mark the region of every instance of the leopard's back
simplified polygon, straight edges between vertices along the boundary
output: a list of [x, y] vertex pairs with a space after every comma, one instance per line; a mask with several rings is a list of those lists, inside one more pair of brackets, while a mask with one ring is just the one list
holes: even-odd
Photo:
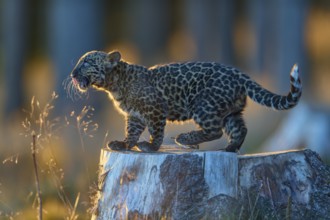
[[212, 99], [205, 108], [205, 111], [216, 106], [220, 110], [225, 111], [226, 109], [235, 107], [237, 100], [241, 100], [240, 108], [243, 108], [245, 104], [245, 90], [244, 86], [240, 84], [242, 73], [237, 69], [213, 62], [187, 62], [183, 63], [176, 63], [153, 67], [148, 70], [152, 72], [152, 83], [157, 89], [160, 95], [166, 100], [169, 111], [167, 116], [169, 120], [182, 120], [191, 119], [197, 106], [203, 104], [203, 99]]

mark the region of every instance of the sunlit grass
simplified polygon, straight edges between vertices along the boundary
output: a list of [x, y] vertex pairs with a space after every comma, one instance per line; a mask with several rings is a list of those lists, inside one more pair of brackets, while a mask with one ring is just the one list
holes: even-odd
[[[21, 218], [18, 216], [33, 216], [34, 219], [38, 215], [41, 220], [43, 215], [45, 219], [56, 217], [70, 220], [87, 218], [88, 214], [84, 206], [89, 206], [90, 203], [83, 200], [90, 197], [88, 191], [81, 188], [82, 185], [86, 185], [90, 186], [92, 181], [88, 169], [88, 159], [89, 155], [86, 151], [85, 140], [93, 138], [98, 128], [98, 124], [92, 121], [94, 108], [90, 106], [83, 107], [81, 111], [77, 113], [73, 111], [67, 116], [52, 117], [52, 112], [55, 108], [54, 103], [58, 96], [55, 92], [48, 101], [44, 104], [40, 103], [37, 98], [32, 97], [29, 109], [23, 111], [27, 117], [21, 123], [23, 130], [20, 135], [24, 137], [26, 146], [31, 146], [30, 153], [30, 157], [26, 157], [24, 152], [17, 152], [5, 158], [2, 162], [7, 165], [12, 164], [11, 166], [18, 167], [26, 163], [30, 164], [24, 168], [24, 172], [29, 173], [33, 177], [37, 172], [40, 178], [36, 182], [37, 190], [30, 188], [35, 181], [27, 182], [19, 186], [29, 186], [25, 189], [29, 192], [25, 200], [21, 198], [16, 199], [28, 204], [24, 209], [21, 205], [13, 208], [7, 205], [6, 199], [2, 197], [0, 192], [0, 207], [8, 206], [5, 211], [0, 210], [0, 218], [12, 219]], [[62, 155], [70, 153], [70, 149], [60, 151], [59, 144], [62, 144], [69, 140], [63, 140], [64, 134], [73, 130], [77, 135], [72, 137], [80, 147], [74, 151], [81, 153], [75, 155], [84, 167], [86, 172], [82, 174], [85, 178], [85, 182], [78, 187], [66, 184], [71, 181], [66, 180], [66, 172], [63, 168], [63, 162]], [[62, 207], [60, 212], [55, 212], [50, 205], [50, 200], [54, 206]], [[3, 188], [0, 181], [0, 191], [4, 189]], [[96, 177], [96, 169], [92, 175]], [[37, 211], [42, 207], [42, 212]], [[35, 165], [31, 167], [33, 160]]]

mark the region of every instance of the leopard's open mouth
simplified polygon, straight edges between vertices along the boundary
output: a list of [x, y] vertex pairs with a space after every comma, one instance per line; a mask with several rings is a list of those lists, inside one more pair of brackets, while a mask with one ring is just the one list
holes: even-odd
[[79, 78], [72, 77], [72, 79], [73, 85], [81, 91], [86, 91], [90, 85], [90, 82], [88, 78], [84, 77], [77, 79]]

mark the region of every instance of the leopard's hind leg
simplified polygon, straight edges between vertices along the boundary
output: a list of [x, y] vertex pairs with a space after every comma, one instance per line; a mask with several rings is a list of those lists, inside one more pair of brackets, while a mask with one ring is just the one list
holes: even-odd
[[195, 130], [185, 133], [183, 133], [179, 135], [175, 138], [175, 142], [180, 145], [189, 146], [195, 146], [203, 142], [206, 142], [215, 140], [221, 138], [221, 136], [223, 135], [223, 131], [222, 133], [221, 129], [215, 131], [202, 129], [200, 130]]
[[237, 113], [231, 114], [224, 119], [224, 130], [223, 128], [224, 133], [228, 136], [229, 140], [229, 142], [226, 148], [227, 153], [228, 152], [237, 152], [240, 148], [244, 140], [247, 133], [247, 129], [245, 125], [245, 123], [242, 117], [242, 113], [241, 112]]
[[199, 125], [201, 129], [192, 131], [178, 135], [175, 140], [177, 144], [188, 146], [197, 145], [201, 143], [215, 140], [220, 138], [223, 134], [222, 130], [223, 122], [221, 114], [219, 111], [217, 106], [213, 106], [213, 108], [206, 111], [204, 107], [208, 105], [207, 100], [203, 100], [200, 104], [196, 109], [195, 113], [193, 115], [193, 120]]

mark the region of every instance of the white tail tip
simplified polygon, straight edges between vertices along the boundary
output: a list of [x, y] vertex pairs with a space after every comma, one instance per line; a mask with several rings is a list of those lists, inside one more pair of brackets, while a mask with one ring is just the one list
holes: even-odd
[[299, 71], [298, 64], [294, 64], [294, 65], [291, 71], [290, 75], [296, 80], [298, 80], [299, 76]]

